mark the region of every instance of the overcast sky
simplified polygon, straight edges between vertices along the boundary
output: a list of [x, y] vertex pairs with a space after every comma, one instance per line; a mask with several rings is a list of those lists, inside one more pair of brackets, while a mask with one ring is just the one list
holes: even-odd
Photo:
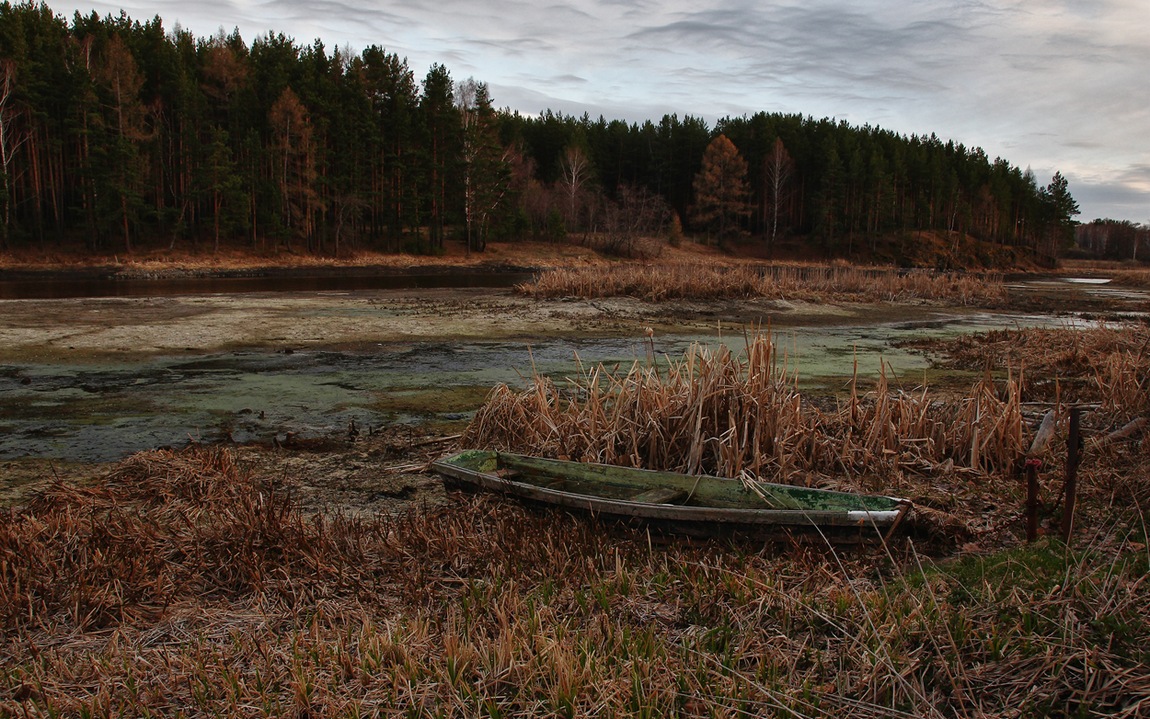
[[270, 30], [293, 37], [301, 46], [321, 38], [330, 50], [348, 45], [356, 52], [373, 43], [406, 58], [419, 80], [433, 62], [444, 63], [457, 81], [471, 76], [488, 83], [496, 105], [534, 114], [545, 109], [638, 122], [671, 113], [704, 117], [712, 126], [719, 117], [768, 112], [799, 113], [879, 126], [904, 134], [937, 134], [1032, 169], [1042, 185], [1061, 169], [1082, 209], [1080, 222], [1102, 217], [1150, 222], [1150, 2], [1143, 0], [839, 0], [567, 0], [560, 2], [516, 0], [134, 0], [78, 3], [49, 1], [50, 8], [70, 18], [73, 12], [126, 13], [141, 21], [159, 15], [169, 30], [177, 23], [200, 37], [237, 28], [247, 43]]

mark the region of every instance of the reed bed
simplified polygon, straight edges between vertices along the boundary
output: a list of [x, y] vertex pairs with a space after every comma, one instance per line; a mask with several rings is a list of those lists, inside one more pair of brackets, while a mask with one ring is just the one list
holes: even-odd
[[518, 286], [519, 292], [541, 298], [571, 297], [592, 298], [628, 296], [654, 302], [673, 300], [705, 300], [751, 298], [823, 300], [827, 298], [861, 301], [937, 300], [966, 305], [1000, 303], [1006, 296], [1001, 275], [977, 275], [845, 266], [747, 265], [665, 263], [648, 265], [624, 264], [605, 267], [551, 269], [540, 274], [534, 281]]
[[1123, 268], [1107, 273], [1112, 275], [1115, 282], [1121, 285], [1145, 288], [1150, 288], [1150, 268], [1143, 267], [1141, 268]]
[[391, 716], [578, 717], [647, 716], [721, 717], [750, 716], [841, 717], [1145, 716], [1150, 703], [1147, 549], [1107, 527], [1096, 527], [1075, 552], [1047, 543], [988, 557], [967, 557], [937, 568], [909, 547], [862, 556], [801, 553], [780, 556], [732, 545], [652, 545], [646, 535], [556, 513], [535, 513], [487, 496], [463, 498], [455, 505], [370, 522], [301, 514], [284, 485], [249, 476], [222, 450], [138, 454], [104, 481], [82, 490], [58, 486], [33, 505], [0, 514], [0, 576], [5, 612], [0, 620], [0, 715], [247, 717]]
[[1150, 412], [1150, 325], [1127, 323], [1100, 323], [1087, 328], [1036, 328], [999, 330], [956, 338], [944, 344], [931, 343], [933, 349], [946, 356], [946, 366], [981, 371], [1004, 367], [1027, 368], [1022, 390], [1030, 401], [1097, 404], [1101, 411], [1120, 418]]
[[464, 435], [464, 444], [567, 459], [733, 477], [746, 475], [789, 483], [814, 484], [831, 474], [853, 476], [894, 469], [929, 472], [940, 466], [981, 474], [1014, 467], [1030, 434], [1021, 410], [1017, 379], [997, 383], [987, 378], [976, 384], [967, 398], [942, 402], [923, 389], [916, 392], [893, 391], [884, 372], [870, 392], [859, 392], [854, 379], [849, 397], [830, 410], [804, 398], [796, 387], [797, 377], [780, 362], [772, 336], [761, 333], [750, 336], [742, 353], [695, 345], [679, 360], [669, 360], [665, 367], [635, 362], [629, 369], [610, 371], [599, 365], [584, 369], [560, 387], [546, 377], [535, 376], [527, 390], [514, 390], [504, 384], [493, 390]]

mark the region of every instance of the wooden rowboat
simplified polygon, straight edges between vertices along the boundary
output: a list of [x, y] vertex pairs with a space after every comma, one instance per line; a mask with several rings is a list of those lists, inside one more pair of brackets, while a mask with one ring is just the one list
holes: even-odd
[[596, 515], [656, 524], [684, 533], [709, 535], [748, 530], [828, 529], [840, 535], [844, 529], [886, 529], [888, 533], [901, 523], [912, 506], [907, 499], [789, 486], [756, 481], [747, 483], [732, 479], [538, 458], [503, 452], [469, 450], [435, 461], [432, 467], [456, 486], [502, 493], [529, 502], [589, 512]]

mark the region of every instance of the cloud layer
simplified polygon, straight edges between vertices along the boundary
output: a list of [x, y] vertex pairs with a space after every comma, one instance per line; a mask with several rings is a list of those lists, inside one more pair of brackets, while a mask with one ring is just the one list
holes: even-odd
[[51, 5], [58, 13], [126, 11], [137, 20], [159, 15], [169, 28], [177, 22], [200, 36], [238, 27], [247, 41], [272, 29], [305, 44], [319, 37], [330, 47], [378, 45], [407, 58], [418, 76], [433, 62], [444, 62], [458, 80], [472, 75], [490, 84], [496, 104], [530, 113], [548, 109], [641, 121], [670, 113], [699, 115], [712, 122], [724, 116], [767, 111], [795, 112], [881, 126], [905, 134], [933, 132], [1034, 170], [1041, 182], [1061, 169], [1083, 209], [1082, 221], [1104, 216], [1146, 222], [1150, 215], [1150, 14], [1144, 0], [926, 0], [894, 4], [883, 0], [667, 0], [576, 0], [553, 4], [508, 0], [438, 0], [434, 3], [387, 0], [213, 0], [198, 3], [128, 0], [121, 6], [103, 2]]

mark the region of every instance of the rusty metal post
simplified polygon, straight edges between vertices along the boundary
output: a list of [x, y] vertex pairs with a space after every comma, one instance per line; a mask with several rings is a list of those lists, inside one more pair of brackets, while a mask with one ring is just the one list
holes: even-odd
[[1080, 418], [1081, 410], [1077, 406], [1071, 408], [1065, 483], [1064, 510], [1061, 527], [1063, 541], [1069, 545], [1073, 527], [1073, 520], [1076, 498], [1076, 489], [1077, 473], [1081, 451]]

